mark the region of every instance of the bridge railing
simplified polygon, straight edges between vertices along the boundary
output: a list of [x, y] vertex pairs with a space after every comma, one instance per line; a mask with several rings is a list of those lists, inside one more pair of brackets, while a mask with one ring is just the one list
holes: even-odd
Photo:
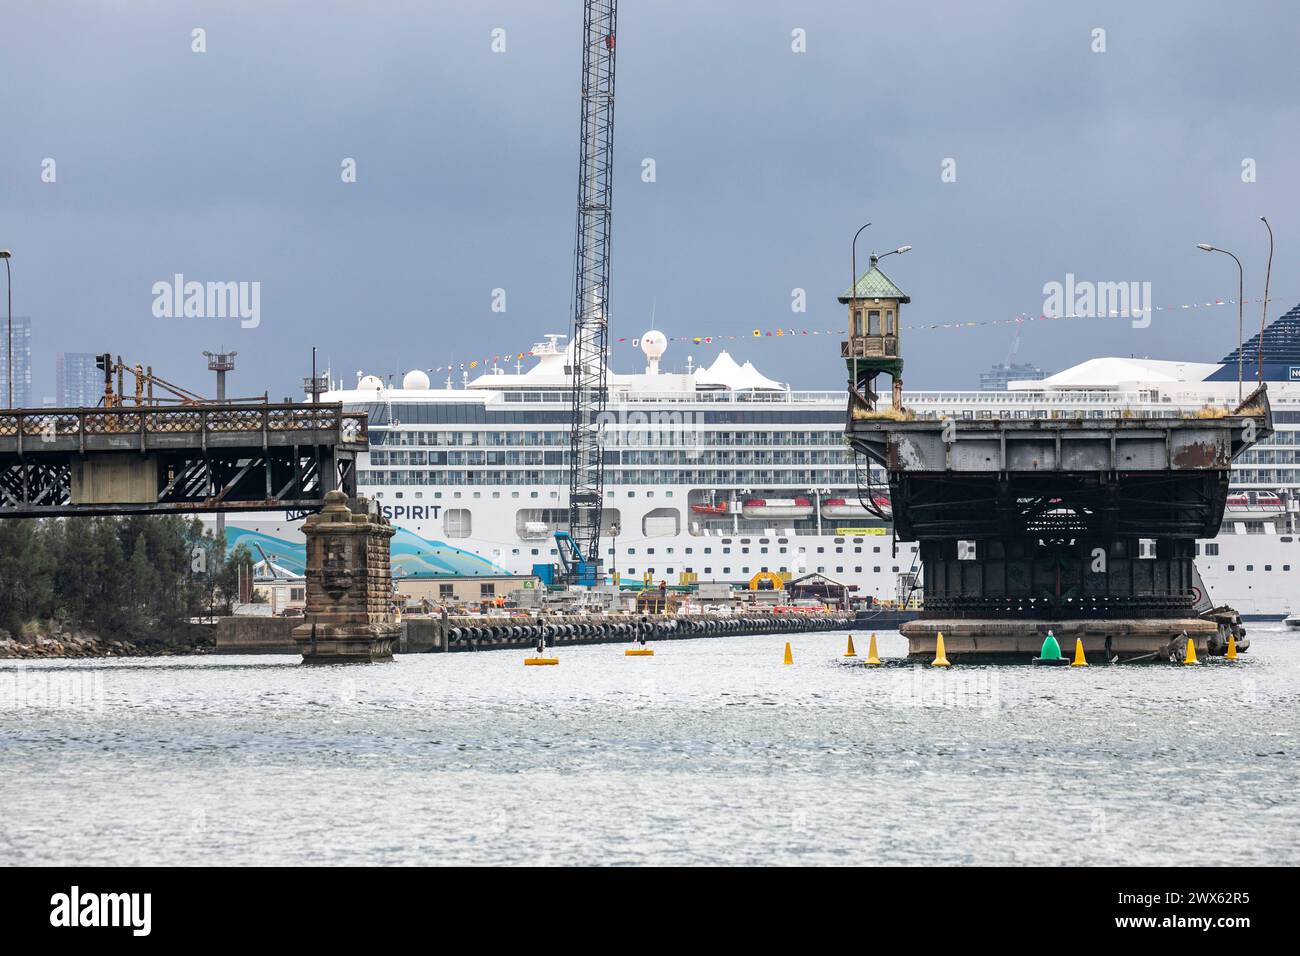
[[212, 405], [146, 406], [111, 408], [40, 409], [0, 410], [0, 439], [18, 437], [40, 441], [111, 435], [204, 435], [255, 434], [265, 432], [283, 433], [336, 432], [339, 444], [368, 444], [368, 420], [365, 412], [345, 412], [340, 404]]

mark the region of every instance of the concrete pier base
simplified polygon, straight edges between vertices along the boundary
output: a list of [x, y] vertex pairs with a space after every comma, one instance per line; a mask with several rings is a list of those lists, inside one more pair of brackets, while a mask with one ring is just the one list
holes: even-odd
[[1067, 657], [1073, 654], [1076, 639], [1082, 639], [1086, 655], [1097, 663], [1103, 661], [1109, 644], [1110, 655], [1124, 659], [1162, 653], [1184, 632], [1194, 640], [1198, 655], [1208, 653], [1207, 642], [1215, 636], [1217, 629], [1214, 622], [1196, 618], [1167, 618], [1163, 619], [1067, 620], [1015, 620], [991, 619], [919, 620], [906, 623], [899, 630], [909, 643], [909, 657], [928, 660], [934, 658], [937, 634], [943, 632], [946, 653], [949, 658], [1027, 661], [1038, 655], [1044, 638], [1050, 628]]
[[322, 638], [314, 643], [309, 639], [305, 642], [294, 635], [303, 656], [303, 663], [325, 663], [372, 662], [392, 660], [394, 649], [400, 634], [392, 628], [382, 629], [369, 629], [350, 631], [332, 630], [327, 638]]

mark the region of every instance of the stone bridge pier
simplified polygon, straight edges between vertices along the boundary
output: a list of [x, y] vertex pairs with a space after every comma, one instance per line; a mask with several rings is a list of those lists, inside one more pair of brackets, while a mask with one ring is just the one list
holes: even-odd
[[363, 499], [360, 511], [350, 510], [345, 492], [331, 491], [325, 495], [325, 508], [304, 520], [303, 532], [306, 538], [306, 606], [304, 622], [292, 631], [305, 663], [368, 662], [391, 659], [401, 628], [394, 618], [391, 603], [390, 541], [396, 530]]

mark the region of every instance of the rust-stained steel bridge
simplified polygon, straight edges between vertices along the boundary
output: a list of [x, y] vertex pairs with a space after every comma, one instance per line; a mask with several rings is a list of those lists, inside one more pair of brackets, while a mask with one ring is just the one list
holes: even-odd
[[924, 619], [1003, 618], [1007, 619], [1174, 618], [1193, 616], [1202, 598], [1195, 577], [1196, 538], [1214, 537], [1222, 521], [1233, 458], [1274, 430], [1266, 387], [1261, 387], [1236, 409], [1160, 418], [940, 421], [877, 413], [851, 398], [846, 433], [853, 447], [884, 467], [888, 473], [897, 541], [917, 541], [925, 575]]
[[366, 414], [344, 411], [341, 404], [201, 404], [171, 406], [0, 410], [0, 518], [101, 514], [158, 514], [273, 510], [298, 514], [320, 510], [326, 493], [334, 489], [356, 497], [356, 457], [369, 448]]

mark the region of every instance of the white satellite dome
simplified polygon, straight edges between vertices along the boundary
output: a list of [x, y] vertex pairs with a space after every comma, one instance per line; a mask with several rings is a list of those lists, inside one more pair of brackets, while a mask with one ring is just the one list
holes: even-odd
[[414, 369], [407, 372], [403, 378], [402, 387], [406, 390], [428, 390], [430, 387], [430, 380], [428, 376], [424, 371], [418, 369]]
[[662, 356], [666, 350], [667, 344], [667, 338], [661, 331], [651, 330], [644, 333], [640, 339], [640, 346], [644, 354], [648, 359], [655, 360]]
[[358, 390], [375, 390], [384, 388], [382, 379], [374, 375], [365, 375], [358, 380]]

